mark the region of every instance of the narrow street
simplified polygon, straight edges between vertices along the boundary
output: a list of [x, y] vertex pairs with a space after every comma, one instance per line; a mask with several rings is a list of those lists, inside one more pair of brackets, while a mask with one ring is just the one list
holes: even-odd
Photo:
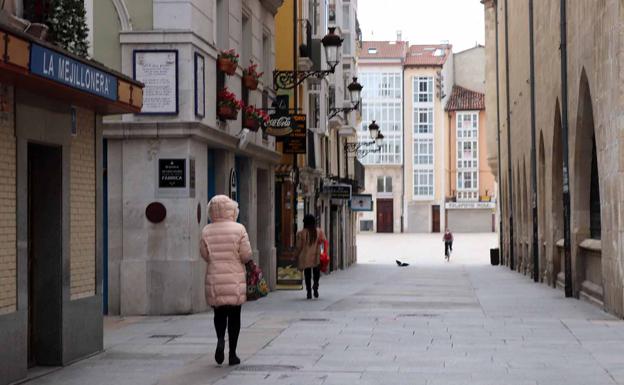
[[[245, 304], [243, 312], [243, 326], [239, 350], [243, 363], [235, 368], [216, 366], [213, 359], [215, 340], [211, 314], [168, 317], [106, 318], [105, 352], [34, 380], [29, 384], [181, 384], [233, 384], [502, 384], [595, 385], [624, 383], [624, 323], [585, 302], [564, 298], [562, 291], [533, 283], [529, 278], [500, 267], [489, 266], [488, 248], [497, 241], [494, 235], [460, 235], [456, 236], [454, 253], [450, 263], [442, 262], [441, 242], [438, 235], [360, 235], [357, 243], [362, 261], [351, 269], [322, 277], [319, 300], [306, 300], [302, 291], [279, 291], [257, 302]], [[402, 268], [395, 265], [396, 258], [411, 264]]]

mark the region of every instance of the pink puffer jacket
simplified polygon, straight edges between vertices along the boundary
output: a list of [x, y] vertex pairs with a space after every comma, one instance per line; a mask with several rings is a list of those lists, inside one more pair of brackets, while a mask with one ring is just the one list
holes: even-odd
[[246, 300], [246, 272], [245, 265], [251, 258], [252, 252], [247, 232], [244, 226], [236, 222], [239, 212], [237, 203], [224, 195], [217, 195], [211, 199], [208, 205], [208, 213], [211, 223], [203, 227], [200, 243], [200, 253], [207, 264], [205, 280], [205, 292], [208, 305], [216, 307], [226, 305], [242, 305]]

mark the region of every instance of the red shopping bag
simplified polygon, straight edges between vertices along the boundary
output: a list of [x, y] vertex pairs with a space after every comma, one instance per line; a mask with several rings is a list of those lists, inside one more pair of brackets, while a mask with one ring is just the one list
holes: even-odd
[[327, 240], [323, 239], [319, 241], [320, 243], [321, 248], [320, 257], [320, 270], [325, 273], [327, 273], [329, 269], [329, 257], [328, 253], [329, 249], [329, 244]]

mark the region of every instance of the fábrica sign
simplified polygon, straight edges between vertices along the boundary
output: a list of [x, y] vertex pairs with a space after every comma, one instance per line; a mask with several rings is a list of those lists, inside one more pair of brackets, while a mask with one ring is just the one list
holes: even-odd
[[159, 159], [158, 173], [159, 177], [159, 188], [186, 188], [186, 159]]

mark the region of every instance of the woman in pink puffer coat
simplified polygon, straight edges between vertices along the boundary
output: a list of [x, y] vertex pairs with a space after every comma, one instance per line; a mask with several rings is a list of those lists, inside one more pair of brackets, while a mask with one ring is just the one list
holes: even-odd
[[246, 300], [246, 270], [245, 265], [251, 258], [252, 252], [247, 232], [244, 226], [236, 222], [239, 212], [237, 203], [224, 195], [217, 195], [211, 199], [208, 205], [208, 213], [211, 223], [205, 226], [202, 231], [200, 243], [200, 254], [207, 263], [205, 282], [206, 301], [214, 310], [214, 324], [218, 340], [215, 355], [216, 362], [220, 364], [224, 361], [225, 333], [227, 327], [229, 342], [229, 365], [236, 365], [240, 363], [240, 359], [236, 356], [236, 348], [240, 330], [241, 306]]

